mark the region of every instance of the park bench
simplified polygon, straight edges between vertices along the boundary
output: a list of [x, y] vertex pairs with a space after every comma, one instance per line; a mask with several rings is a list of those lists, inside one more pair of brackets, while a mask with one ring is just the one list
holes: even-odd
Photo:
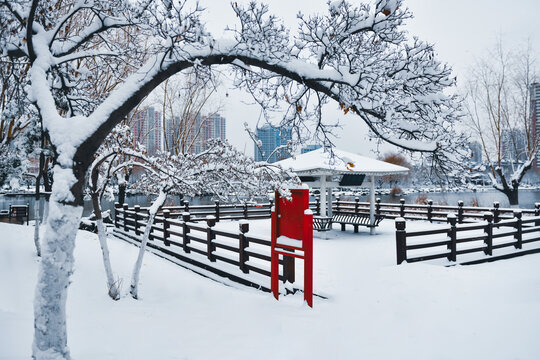
[[29, 219], [29, 206], [27, 205], [10, 205], [8, 214], [8, 220], [11, 224], [13, 218], [17, 222], [24, 223], [24, 218], [26, 218], [27, 225], [28, 225]]
[[359, 226], [373, 227], [377, 227], [384, 217], [384, 215], [379, 215], [375, 214], [375, 221], [373, 225], [370, 224], [370, 215], [367, 213], [356, 213], [338, 212], [340, 213], [335, 213], [332, 219], [332, 223], [339, 223], [341, 226], [341, 231], [345, 231], [346, 225], [352, 225], [354, 228], [354, 232], [357, 233]]

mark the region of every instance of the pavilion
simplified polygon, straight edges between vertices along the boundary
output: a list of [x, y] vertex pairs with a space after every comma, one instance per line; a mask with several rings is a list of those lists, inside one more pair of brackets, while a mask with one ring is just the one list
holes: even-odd
[[[276, 163], [284, 169], [290, 169], [299, 176], [302, 182], [313, 188], [320, 188], [321, 204], [320, 216], [332, 218], [332, 188], [340, 186], [344, 187], [366, 185], [364, 181], [367, 176], [370, 187], [370, 225], [375, 224], [375, 210], [374, 206], [375, 200], [375, 177], [388, 175], [407, 174], [409, 169], [404, 167], [333, 148], [333, 154], [322, 148], [282, 160]], [[372, 235], [375, 231], [375, 227], [371, 225], [370, 230]], [[326, 200], [323, 199], [327, 192]]]

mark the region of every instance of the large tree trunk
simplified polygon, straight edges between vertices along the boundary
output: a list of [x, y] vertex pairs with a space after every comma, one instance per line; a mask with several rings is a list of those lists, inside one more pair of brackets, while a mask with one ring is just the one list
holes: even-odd
[[519, 201], [518, 192], [518, 188], [512, 188], [505, 192], [504, 192], [508, 199], [511, 207], [519, 207]]
[[34, 329], [33, 358], [38, 359], [70, 359], [69, 349], [67, 345], [66, 316], [66, 310], [67, 290], [73, 270], [74, 259], [73, 255], [76, 236], [83, 208], [79, 206], [65, 204], [58, 200], [66, 198], [61, 189], [56, 189], [50, 199], [49, 204], [50, 209], [43, 240], [43, 249], [34, 301]]
[[115, 282], [114, 280], [107, 242], [107, 235], [106, 228], [103, 222], [101, 209], [99, 199], [99, 194], [95, 192], [92, 195], [92, 201], [94, 212], [96, 219], [98, 231], [98, 237], [100, 244], [102, 252], [102, 257], [106, 274], [107, 279], [107, 283], [108, 293], [111, 298], [117, 301], [120, 297], [119, 283]]
[[508, 182], [505, 175], [500, 167], [496, 168], [494, 172], [500, 180], [501, 186], [498, 185], [494, 179], [493, 182], [494, 188], [500, 191], [507, 196], [510, 206], [515, 208], [519, 207], [519, 199], [518, 195], [519, 187], [521, 180], [525, 174], [532, 166], [532, 162], [528, 162], [530, 164], [522, 168], [520, 174], [513, 173], [511, 179], [512, 181]]
[[[37, 256], [40, 257], [41, 255], [41, 249], [39, 236], [40, 222], [40, 185], [42, 176], [42, 172], [45, 165], [45, 161], [43, 151], [41, 151], [40, 156], [38, 173], [36, 177], [35, 197], [34, 214], [34, 243], [36, 248]], [[43, 136], [41, 145], [43, 146]]]
[[138, 299], [138, 287], [140, 272], [145, 251], [152, 225], [156, 214], [158, 210], [164, 203], [166, 199], [166, 192], [161, 191], [157, 199], [153, 203], [149, 210], [149, 218], [146, 226], [138, 256], [137, 260], [134, 267], [132, 278], [131, 288], [130, 292], [133, 298]]

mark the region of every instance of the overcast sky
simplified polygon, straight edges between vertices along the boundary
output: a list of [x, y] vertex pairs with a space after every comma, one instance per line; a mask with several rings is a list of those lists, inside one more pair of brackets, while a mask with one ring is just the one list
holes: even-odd
[[[507, 48], [519, 46], [529, 40], [534, 48], [536, 57], [540, 63], [540, 0], [452, 0], [448, 1], [436, 0], [405, 0], [403, 4], [410, 9], [414, 16], [405, 26], [409, 33], [433, 44], [440, 59], [452, 66], [460, 84], [467, 78], [467, 71], [476, 58], [484, 55], [486, 51], [493, 47], [499, 37]], [[253, 154], [253, 144], [243, 129], [244, 121], [254, 127], [260, 114], [260, 109], [254, 105], [246, 105], [250, 100], [249, 95], [242, 92], [224, 88], [221, 92], [224, 106], [222, 113], [227, 119], [227, 137], [232, 144], [249, 154]], [[366, 127], [358, 117], [353, 115], [344, 116], [335, 104], [330, 104], [325, 111], [325, 116], [339, 120], [343, 127], [339, 132], [339, 138], [335, 140], [336, 146], [347, 151], [367, 155], [376, 148], [375, 143], [367, 140]], [[296, 15], [300, 10], [305, 14], [326, 12], [326, 0], [266, 0], [270, 7], [270, 11], [283, 19], [285, 25], [294, 31], [297, 27]], [[206, 9], [207, 28], [217, 37], [222, 36], [225, 25], [238, 24], [228, 0], [199, 0]], [[249, 1], [237, 0], [239, 4]], [[381, 151], [391, 150], [388, 146]]]

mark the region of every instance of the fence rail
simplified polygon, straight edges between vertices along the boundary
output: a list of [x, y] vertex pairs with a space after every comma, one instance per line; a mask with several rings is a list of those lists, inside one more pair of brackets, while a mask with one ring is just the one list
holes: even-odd
[[[375, 213], [391, 220], [399, 217], [409, 220], [426, 220], [432, 222], [447, 222], [447, 215], [456, 213], [458, 224], [482, 221], [484, 211], [493, 213], [495, 223], [507, 219], [512, 219], [514, 210], [510, 208], [500, 208], [499, 202], [494, 202], [493, 207], [478, 207], [464, 206], [463, 201], [458, 201], [457, 206], [443, 205], [434, 205], [432, 200], [428, 200], [426, 204], [405, 204], [405, 199], [400, 199], [400, 203], [382, 203], [380, 198], [377, 198], [374, 207]], [[271, 209], [273, 205], [272, 201], [262, 204], [221, 204], [218, 200], [212, 205], [191, 205], [185, 200], [181, 206], [165, 206], [162, 210], [169, 210], [171, 219], [181, 218], [183, 213], [191, 213], [191, 222], [203, 221], [209, 216], [215, 216], [217, 223], [221, 220], [256, 219], [270, 218]], [[349, 214], [369, 214], [370, 202], [362, 202], [357, 198], [353, 201], [344, 201], [339, 198], [332, 203], [332, 209], [334, 213]], [[521, 209], [523, 215], [540, 216], [540, 203], [536, 203], [534, 209]], [[320, 199], [309, 202], [311, 211], [316, 215], [320, 215]], [[146, 213], [148, 208], [136, 206], [131, 210]]]
[[454, 214], [448, 214], [447, 219], [448, 225], [438, 229], [407, 232], [405, 219], [396, 219], [396, 243], [397, 265], [405, 262], [409, 263], [443, 258], [456, 262], [457, 256], [474, 253], [483, 253], [489, 256], [493, 256], [493, 250], [508, 248], [522, 249], [524, 244], [540, 241], [540, 216], [530, 217], [522, 217], [522, 211], [514, 211], [511, 219], [506, 218], [497, 222], [493, 213], [489, 212], [482, 214], [482, 221], [471, 224], [458, 224], [458, 217]]
[[[201, 257], [191, 264], [207, 269], [208, 263], [221, 262], [232, 266], [228, 271], [226, 267], [220, 265], [220, 275], [238, 278], [239, 273], [232, 269], [236, 268], [244, 274], [256, 273], [270, 278], [270, 258], [271, 243], [269, 239], [249, 235], [249, 224], [245, 222], [239, 222], [239, 232], [231, 232], [218, 229], [214, 229], [217, 219], [209, 214], [204, 220], [206, 224], [201, 223], [202, 219], [198, 218], [198, 222], [194, 222], [191, 213], [185, 212], [186, 206], [179, 217], [174, 218], [170, 207], [161, 210], [154, 220], [149, 237], [149, 246], [156, 248], [155, 242], [159, 242], [159, 249], [163, 250], [170, 255], [183, 255], [179, 258], [185, 259], [192, 253], [204, 256], [208, 260], [201, 263]], [[126, 203], [122, 206], [116, 203], [114, 226], [125, 234], [132, 233], [136, 238], [143, 235], [149, 217], [148, 212], [138, 206], [130, 209]], [[294, 284], [295, 277], [294, 270], [294, 262], [279, 260], [280, 279]], [[258, 287], [262, 284], [249, 284]], [[201, 211], [198, 215], [207, 214]]]
[[[383, 215], [387, 218], [394, 219], [399, 217], [408, 220], [426, 220], [432, 222], [447, 222], [447, 218], [448, 214], [456, 214], [458, 223], [476, 222], [483, 220], [483, 214], [490, 211], [494, 217], [494, 222], [497, 223], [502, 220], [514, 218], [513, 212], [517, 209], [507, 208], [500, 208], [499, 202], [494, 202], [493, 207], [480, 207], [464, 206], [464, 201], [458, 201], [457, 206], [443, 205], [434, 205], [432, 200], [428, 200], [426, 204], [405, 204], [405, 199], [400, 199], [400, 203], [382, 203], [380, 198], [377, 198], [374, 206], [376, 215]], [[360, 202], [358, 198], [353, 201], [344, 201], [339, 198], [333, 202], [332, 208], [334, 212], [341, 213], [362, 214], [369, 214], [369, 202]], [[536, 203], [534, 209], [520, 209], [524, 215], [536, 216], [540, 216], [540, 203]]]

